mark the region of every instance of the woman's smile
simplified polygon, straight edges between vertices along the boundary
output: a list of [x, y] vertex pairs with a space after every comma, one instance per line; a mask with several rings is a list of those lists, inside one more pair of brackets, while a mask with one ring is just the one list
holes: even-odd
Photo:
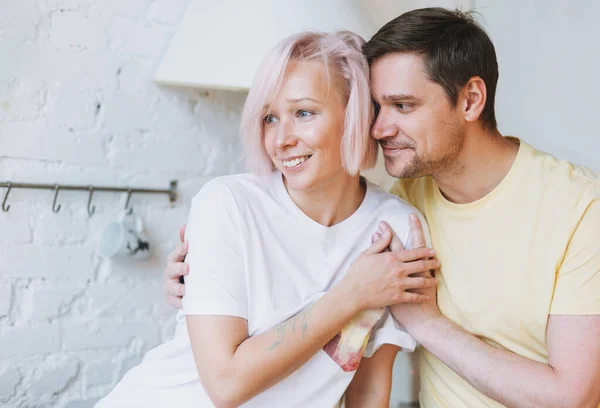
[[287, 172], [288, 171], [298, 171], [302, 168], [303, 168], [304, 163], [309, 160], [312, 156], [313, 155], [306, 155], [304, 156], [300, 156], [292, 157], [284, 159], [281, 159], [281, 161]]

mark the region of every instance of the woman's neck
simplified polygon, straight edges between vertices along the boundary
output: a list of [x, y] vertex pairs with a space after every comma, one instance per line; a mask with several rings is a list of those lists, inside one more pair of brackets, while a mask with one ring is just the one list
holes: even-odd
[[365, 196], [366, 190], [366, 184], [362, 183], [359, 175], [353, 176], [341, 171], [339, 176], [331, 178], [328, 182], [308, 191], [297, 191], [288, 189], [286, 181], [284, 177], [284, 184], [291, 198], [298, 207], [309, 217], [320, 224], [329, 227], [339, 223], [351, 216], [360, 206]]

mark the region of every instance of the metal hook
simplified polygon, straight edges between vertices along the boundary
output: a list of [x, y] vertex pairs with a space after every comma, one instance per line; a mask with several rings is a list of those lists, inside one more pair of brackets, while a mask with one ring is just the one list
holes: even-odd
[[54, 202], [53, 200], [52, 210], [54, 213], [58, 213], [60, 211], [61, 205], [58, 205], [58, 207], [56, 207], [56, 203], [60, 187], [58, 186], [60, 185], [55, 185], [54, 189], [55, 191]]
[[132, 194], [132, 189], [128, 189], [127, 192], [128, 193], [124, 209], [127, 211], [127, 214], [131, 214], [133, 210], [132, 208], [129, 208], [129, 205]]
[[90, 193], [89, 196], [88, 200], [88, 204], [87, 209], [89, 217], [91, 217], [95, 212], [96, 207], [94, 205], [92, 208], [91, 204], [92, 200], [93, 192], [94, 191], [93, 186], [89, 186], [88, 188]]
[[8, 189], [4, 198], [2, 205], [2, 210], [7, 213], [11, 206], [10, 205], [6, 205], [7, 199], [12, 187], [12, 185], [9, 181], [7, 184], [8, 185]]

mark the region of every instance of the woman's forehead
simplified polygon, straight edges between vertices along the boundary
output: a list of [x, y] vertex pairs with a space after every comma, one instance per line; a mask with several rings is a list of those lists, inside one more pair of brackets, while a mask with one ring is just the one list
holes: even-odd
[[330, 97], [337, 81], [334, 81], [326, 65], [322, 60], [298, 60], [290, 61], [283, 75], [281, 85], [277, 93], [269, 98], [272, 104], [289, 103], [296, 103], [302, 101], [311, 101], [326, 105], [331, 99]]

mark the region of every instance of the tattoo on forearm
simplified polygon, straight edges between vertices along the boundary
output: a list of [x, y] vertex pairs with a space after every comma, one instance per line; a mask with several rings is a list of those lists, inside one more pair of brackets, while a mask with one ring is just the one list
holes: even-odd
[[276, 327], [276, 338], [273, 343], [268, 349], [272, 350], [278, 347], [282, 343], [289, 328], [291, 331], [296, 332], [297, 325], [301, 328], [303, 341], [308, 330], [308, 321], [312, 307], [311, 305], [294, 316]]
[[301, 311], [300, 317], [302, 321], [302, 335], [303, 341], [308, 330], [308, 321], [310, 313], [312, 309], [312, 306], [309, 306], [309, 307], [302, 312]]

